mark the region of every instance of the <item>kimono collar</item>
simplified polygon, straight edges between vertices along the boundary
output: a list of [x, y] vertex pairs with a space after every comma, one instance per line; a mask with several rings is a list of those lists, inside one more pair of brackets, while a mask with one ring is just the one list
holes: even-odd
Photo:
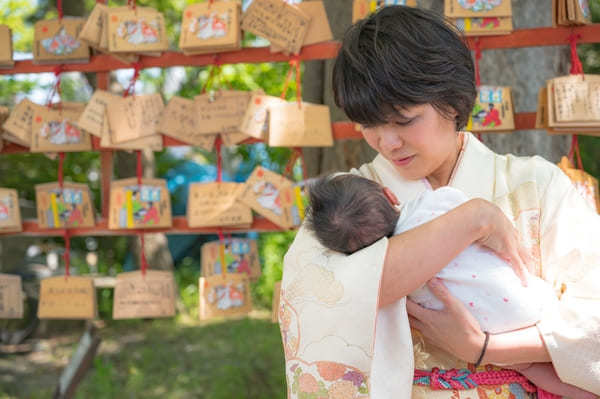
[[[464, 132], [464, 139], [463, 148], [450, 179], [449, 185], [463, 191], [471, 198], [477, 197], [492, 200], [494, 187], [495, 171], [494, 160], [496, 155], [469, 132]], [[407, 180], [400, 175], [392, 164], [381, 155], [377, 155], [371, 164], [380, 183], [390, 188], [396, 195], [401, 205], [416, 198], [420, 193], [431, 188], [426, 179], [418, 180]]]

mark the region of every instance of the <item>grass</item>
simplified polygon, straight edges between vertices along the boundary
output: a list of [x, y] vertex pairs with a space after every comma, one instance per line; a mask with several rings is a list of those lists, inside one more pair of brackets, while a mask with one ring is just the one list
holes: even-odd
[[[194, 322], [172, 319], [143, 321], [139, 320], [112, 322], [100, 331], [102, 342], [92, 368], [77, 390], [76, 399], [131, 398], [207, 398], [214, 399], [237, 398], [285, 398], [284, 358], [278, 326], [270, 322], [267, 312], [253, 312], [253, 317], [228, 321]], [[17, 365], [24, 362], [23, 356], [11, 356], [0, 360], [0, 398], [47, 398], [51, 397], [65, 362], [74, 349], [78, 339], [78, 335], [72, 335], [70, 341], [61, 345], [54, 342], [46, 345], [50, 353], [43, 363], [30, 358], [29, 367]]]

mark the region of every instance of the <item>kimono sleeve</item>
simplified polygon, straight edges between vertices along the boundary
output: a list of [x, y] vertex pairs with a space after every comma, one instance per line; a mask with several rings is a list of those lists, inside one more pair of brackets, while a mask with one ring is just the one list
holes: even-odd
[[540, 243], [542, 270], [542, 277], [553, 285], [560, 298], [557, 309], [550, 309], [538, 324], [538, 328], [549, 352], [554, 366], [561, 380], [600, 395], [600, 217], [588, 206], [566, 176], [556, 167], [544, 196], [542, 204]]
[[388, 240], [383, 238], [370, 246], [351, 255], [343, 255], [322, 247], [311, 232], [302, 227], [284, 258], [284, 267], [280, 300], [279, 319], [286, 360], [286, 374], [289, 398], [305, 397], [308, 393], [325, 396], [347, 392], [348, 397], [367, 398], [369, 394], [369, 374], [372, 362], [380, 283]]

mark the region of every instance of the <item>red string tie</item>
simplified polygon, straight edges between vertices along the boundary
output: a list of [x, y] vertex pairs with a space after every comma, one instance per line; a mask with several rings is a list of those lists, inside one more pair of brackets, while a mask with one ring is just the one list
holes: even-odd
[[217, 170], [216, 181], [220, 183], [221, 181], [222, 183], [222, 141], [221, 136], [217, 136], [215, 143], [215, 148], [217, 159]]
[[123, 97], [126, 97], [130, 95], [135, 95], [135, 84], [139, 78], [140, 72], [142, 66], [140, 62], [136, 62], [132, 64], [134, 68], [134, 73], [129, 85], [125, 91], [124, 92]]
[[570, 44], [571, 58], [571, 65], [570, 74], [583, 74], [583, 69], [582, 64], [577, 53], [577, 40], [581, 39], [581, 35], [573, 33], [569, 35], [568, 40]]

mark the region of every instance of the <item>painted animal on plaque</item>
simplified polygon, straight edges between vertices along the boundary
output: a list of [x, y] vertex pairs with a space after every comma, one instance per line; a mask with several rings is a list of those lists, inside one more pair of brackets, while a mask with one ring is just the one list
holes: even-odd
[[210, 304], [215, 305], [218, 309], [223, 310], [244, 306], [245, 288], [243, 283], [226, 283], [222, 285], [216, 285], [211, 288], [207, 295], [207, 299]]
[[155, 43], [159, 41], [159, 25], [157, 20], [153, 20], [147, 21], [143, 18], [136, 20], [127, 20], [120, 23], [117, 29], [117, 35], [132, 44], [144, 44]]
[[71, 123], [66, 119], [59, 121], [50, 121], [41, 126], [40, 136], [46, 139], [51, 143], [56, 145], [71, 144], [77, 144], [82, 142], [82, 137], [83, 135], [80, 129]]
[[196, 34], [197, 38], [205, 40], [210, 39], [225, 37], [227, 34], [230, 22], [230, 17], [228, 13], [224, 13], [220, 14], [215, 12], [210, 12], [196, 17], [190, 22], [189, 31]]
[[70, 54], [80, 47], [80, 42], [76, 38], [72, 36], [67, 33], [65, 27], [62, 27], [58, 33], [55, 36], [44, 39], [41, 42], [43, 48], [49, 53], [56, 55], [66, 55]]

